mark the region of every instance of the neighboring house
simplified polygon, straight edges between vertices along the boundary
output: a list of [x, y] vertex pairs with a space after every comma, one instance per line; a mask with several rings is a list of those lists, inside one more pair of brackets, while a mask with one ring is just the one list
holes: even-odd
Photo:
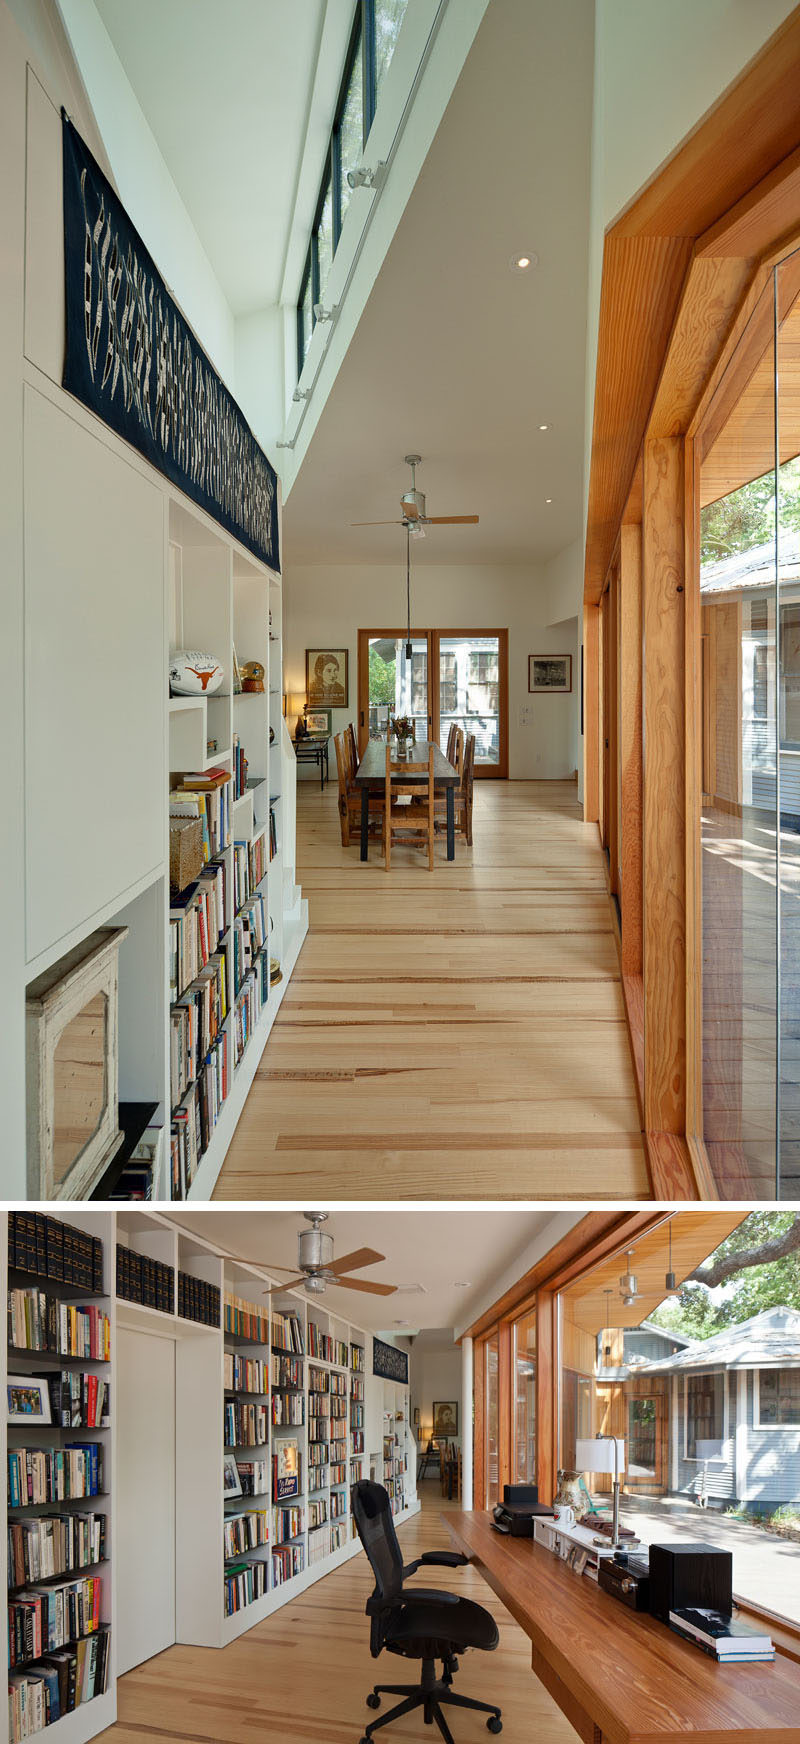
[[[668, 1469], [659, 1473], [664, 1492], [705, 1497], [710, 1506], [723, 1506], [737, 1501], [764, 1512], [786, 1502], [800, 1503], [800, 1312], [777, 1306], [703, 1341], [695, 1342], [635, 1372], [636, 1401], [629, 1396], [629, 1409], [647, 1397], [662, 1403], [668, 1450]], [[653, 1382], [653, 1394], [640, 1393]]]

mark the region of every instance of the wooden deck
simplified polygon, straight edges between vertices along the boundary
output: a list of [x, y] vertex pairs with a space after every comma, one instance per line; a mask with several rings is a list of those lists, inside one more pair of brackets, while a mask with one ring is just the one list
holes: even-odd
[[215, 1190], [215, 1199], [457, 1198], [634, 1199], [650, 1196], [609, 905], [596, 827], [582, 824], [573, 783], [476, 782], [473, 850], [457, 837], [455, 864], [447, 865], [442, 838], [433, 875], [413, 847], [398, 847], [387, 875], [375, 842], [369, 864], [361, 865], [357, 845], [341, 848], [334, 786], [323, 795], [312, 781], [298, 786], [298, 878], [310, 903], [310, 929]]

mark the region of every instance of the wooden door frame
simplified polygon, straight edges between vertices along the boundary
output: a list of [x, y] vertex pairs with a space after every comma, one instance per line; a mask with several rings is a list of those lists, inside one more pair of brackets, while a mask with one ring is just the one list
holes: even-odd
[[[485, 629], [461, 628], [415, 629], [412, 625], [411, 640], [426, 639], [428, 648], [428, 710], [429, 738], [438, 743], [440, 724], [440, 681], [439, 660], [441, 639], [480, 637], [498, 639], [499, 736], [498, 764], [476, 763], [474, 772], [477, 779], [507, 779], [509, 764], [509, 682], [508, 629], [495, 627]], [[368, 739], [368, 710], [369, 676], [368, 649], [370, 640], [389, 638], [405, 641], [408, 637], [405, 629], [391, 628], [383, 629], [359, 628], [357, 635], [357, 692], [359, 756], [363, 755]]]

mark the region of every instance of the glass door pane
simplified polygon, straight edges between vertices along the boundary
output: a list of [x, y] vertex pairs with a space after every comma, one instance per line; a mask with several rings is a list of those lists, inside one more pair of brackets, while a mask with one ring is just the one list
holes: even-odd
[[442, 750], [446, 749], [450, 726], [454, 723], [463, 729], [464, 735], [475, 734], [475, 764], [499, 765], [501, 746], [500, 694], [500, 650], [498, 636], [461, 636], [442, 633], [439, 639], [439, 740]]
[[370, 739], [386, 739], [390, 718], [405, 714], [413, 719], [418, 743], [428, 738], [428, 641], [426, 635], [412, 634], [410, 661], [406, 653], [406, 638], [403, 634], [380, 636], [368, 636], [368, 731]]
[[486, 1507], [493, 1507], [499, 1499], [499, 1337], [495, 1332], [486, 1341], [484, 1346], [485, 1358], [485, 1467]]
[[780, 455], [778, 498], [778, 620], [777, 629], [779, 770], [778, 797], [780, 824], [778, 835], [779, 1078], [779, 1137], [776, 1198], [800, 1198], [800, 385], [797, 380], [797, 361], [800, 342], [800, 253], [793, 254], [776, 269], [778, 428]]
[[513, 1345], [514, 1399], [512, 1468], [514, 1483], [536, 1484], [536, 1313], [534, 1308], [518, 1320], [513, 1327]]

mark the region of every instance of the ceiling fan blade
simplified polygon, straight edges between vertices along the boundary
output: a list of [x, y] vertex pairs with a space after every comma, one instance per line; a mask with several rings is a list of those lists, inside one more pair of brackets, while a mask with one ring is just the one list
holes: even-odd
[[399, 526], [405, 524], [400, 520], [389, 520], [387, 521], [374, 521], [353, 523], [349, 524], [354, 527], [365, 526]]
[[304, 1273], [297, 1276], [291, 1277], [284, 1285], [273, 1285], [262, 1293], [265, 1295], [270, 1295], [274, 1293], [280, 1293], [292, 1289], [301, 1284], [305, 1284], [306, 1280], [306, 1274]]
[[363, 1248], [349, 1253], [331, 1263], [327, 1269], [338, 1274], [359, 1269], [382, 1262], [385, 1256], [370, 1248]]
[[278, 1271], [296, 1273], [296, 1265], [291, 1268], [287, 1266], [271, 1262], [262, 1258], [248, 1258], [238, 1255], [229, 1256], [238, 1263], [260, 1267], [269, 1272], [273, 1272]]
[[329, 1287], [353, 1290], [384, 1296], [396, 1293], [397, 1286], [382, 1284], [361, 1279], [349, 1278], [335, 1278], [330, 1281]]
[[425, 516], [426, 524], [477, 524], [479, 521], [479, 515], [457, 515], [455, 516]]

